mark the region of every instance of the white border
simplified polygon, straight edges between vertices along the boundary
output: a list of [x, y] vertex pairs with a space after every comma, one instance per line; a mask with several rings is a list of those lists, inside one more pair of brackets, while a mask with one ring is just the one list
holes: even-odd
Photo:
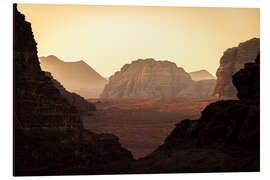
[[251, 7], [261, 8], [261, 88], [261, 169], [261, 173], [219, 173], [197, 174], [166, 174], [144, 175], [116, 175], [94, 176], [87, 176], [35, 177], [20, 178], [23, 179], [64, 179], [62, 178], [71, 179], [87, 179], [91, 178], [98, 179], [103, 179], [107, 178], [121, 180], [127, 178], [131, 180], [140, 178], [145, 179], [149, 178], [158, 179], [170, 178], [175, 179], [183, 178], [186, 179], [203, 179], [214, 180], [219, 179], [223, 180], [234, 179], [253, 179], [270, 179], [269, 173], [270, 161], [270, 138], [269, 133], [270, 129], [269, 104], [270, 85], [269, 80], [270, 58], [269, 54], [270, 30], [269, 20], [270, 16], [269, 2], [266, 0], [165, 0], [84, 0], [21, 0], [15, 1], [1, 0], [1, 22], [1, 48], [0, 65], [1, 89], [0, 97], [1, 102], [0, 137], [1, 137], [0, 146], [0, 165], [0, 173], [1, 179], [13, 179], [12, 174], [12, 3], [31, 3], [64, 4], [84, 4], [107, 5], [138, 5], [159, 6], [163, 6], [216, 7]]

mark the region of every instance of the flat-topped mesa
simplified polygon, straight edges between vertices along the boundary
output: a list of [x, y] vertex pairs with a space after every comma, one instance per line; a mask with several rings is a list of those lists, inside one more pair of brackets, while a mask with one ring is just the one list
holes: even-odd
[[254, 38], [239, 44], [239, 46], [237, 47], [230, 48], [226, 50], [220, 60], [220, 65], [216, 73], [217, 78], [217, 82], [215, 90], [213, 94], [213, 95], [222, 99], [233, 99], [237, 98], [237, 92], [235, 87], [233, 86], [232, 81], [232, 76], [242, 68], [243, 68], [246, 63], [254, 62], [255, 59], [259, 51], [260, 47], [260, 39], [258, 38]]
[[103, 92], [101, 95], [102, 98], [167, 98], [174, 97], [183, 89], [191, 85], [193, 82], [189, 74], [182, 68], [177, 67], [175, 63], [168, 61], [157, 61], [151, 58], [145, 59], [139, 59], [123, 66], [120, 71], [115, 73], [114, 75], [109, 78], [109, 83], [105, 87]]

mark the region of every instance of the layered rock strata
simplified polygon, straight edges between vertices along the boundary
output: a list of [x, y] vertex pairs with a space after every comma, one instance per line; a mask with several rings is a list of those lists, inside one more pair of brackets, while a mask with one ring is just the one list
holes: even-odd
[[164, 98], [187, 97], [209, 97], [213, 92], [213, 87], [215, 84], [215, 80], [208, 80], [196, 82], [193, 81], [188, 73], [181, 67], [177, 67], [175, 63], [168, 61], [157, 61], [153, 59], [140, 59], [128, 64], [124, 65], [119, 72], [117, 72], [109, 78], [109, 83], [105, 87], [102, 94], [101, 93], [101, 98]]

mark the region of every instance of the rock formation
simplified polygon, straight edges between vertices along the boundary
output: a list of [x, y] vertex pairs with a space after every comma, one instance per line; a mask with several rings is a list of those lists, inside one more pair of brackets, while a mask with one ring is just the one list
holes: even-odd
[[198, 71], [190, 72], [189, 74], [191, 77], [193, 81], [208, 80], [216, 79], [215, 76], [212, 75], [212, 74], [205, 70], [200, 70]]
[[109, 83], [105, 87], [103, 93], [101, 94], [101, 98], [164, 98], [187, 97], [198, 98], [207, 97], [211, 96], [214, 90], [215, 86], [216, 80], [202, 80], [197, 82], [193, 81], [188, 73], [181, 67], [177, 67], [175, 63], [167, 61], [157, 61], [153, 59], [140, 59], [128, 64], [124, 65], [119, 72], [117, 72], [109, 78]]
[[260, 57], [258, 54], [256, 62], [245, 64], [244, 69], [242, 69], [233, 76], [233, 83], [238, 91], [238, 98], [241, 100], [226, 100], [218, 101], [209, 105], [202, 111], [200, 119], [196, 120], [182, 120], [171, 133], [160, 147], [151, 154], [135, 163], [133, 167], [134, 171], [141, 173], [145, 172], [150, 173], [165, 172], [169, 173], [178, 172], [234, 172], [259, 171], [260, 163], [260, 93], [260, 85], [259, 81], [260, 77], [260, 66], [259, 61]]
[[216, 80], [214, 79], [210, 79], [208, 80], [204, 80], [196, 81], [191, 85], [179, 92], [176, 96], [177, 97], [197, 98], [199, 98], [210, 97], [213, 93], [214, 90], [216, 86]]
[[75, 106], [80, 113], [83, 114], [91, 114], [91, 111], [96, 111], [96, 109], [95, 105], [89, 102], [79, 95], [75, 93], [71, 93], [66, 90], [61, 84], [61, 83], [56, 80], [52, 77], [51, 73], [47, 72], [45, 72], [46, 76], [50, 77], [52, 82], [53, 82], [55, 87], [58, 89], [62, 96], [64, 96], [72, 106]]
[[245, 63], [253, 62], [257, 55], [259, 51], [260, 47], [260, 39], [256, 38], [252, 39], [242, 43], [240, 43], [238, 47], [231, 48], [226, 50], [220, 60], [220, 65], [216, 73], [217, 78], [217, 82], [215, 90], [213, 95], [222, 99], [234, 99], [238, 96], [236, 96], [237, 92], [235, 88], [232, 83], [232, 76], [242, 68], [243, 68]]
[[73, 92], [74, 92], [85, 98], [95, 98], [99, 97], [99, 96], [107, 82], [108, 81], [104, 78], [86, 63], [84, 61], [70, 62], [65, 62], [56, 57], [57, 56], [49, 55], [51, 56], [44, 57], [40, 57], [39, 59], [41, 68], [43, 71], [47, 71], [51, 73], [53, 77], [63, 85], [68, 91]]
[[124, 169], [128, 168], [133, 159], [131, 153], [127, 150], [121, 147], [116, 136], [109, 134], [95, 134], [84, 129], [78, 112], [75, 106], [72, 105], [56, 87], [51, 77], [46, 76], [45, 72], [41, 71], [37, 55], [36, 43], [33, 36], [30, 23], [25, 21], [25, 17], [17, 9], [16, 3], [13, 10], [14, 16], [14, 92], [14, 176], [47, 175], [80, 174], [94, 174], [113, 173], [120, 172]]
[[[213, 92], [213, 87], [214, 81], [207, 81], [193, 82], [189, 74], [181, 67], [177, 67], [175, 63], [167, 61], [157, 61], [153, 59], [140, 59], [133, 62], [122, 67], [120, 72], [116, 72], [114, 75], [109, 78], [109, 83], [105, 87], [103, 92], [101, 95], [102, 98], [163, 98], [186, 97], [206, 97]], [[191, 90], [193, 92], [186, 92]]]

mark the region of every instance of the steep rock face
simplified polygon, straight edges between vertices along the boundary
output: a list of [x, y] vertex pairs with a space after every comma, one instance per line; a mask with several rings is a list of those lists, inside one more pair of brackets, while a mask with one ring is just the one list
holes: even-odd
[[185, 72], [183, 68], [176, 67], [176, 64], [168, 61], [157, 61], [153, 59], [140, 59], [133, 62], [122, 67], [120, 72], [116, 72], [114, 75], [109, 78], [109, 83], [105, 87], [103, 92], [101, 95], [102, 98], [165, 98], [176, 97], [177, 93], [193, 83], [188, 73]]
[[202, 80], [194, 82], [194, 83], [181, 91], [175, 96], [178, 97], [182, 97], [195, 98], [199, 98], [210, 97], [213, 93], [214, 90], [216, 86], [216, 80], [212, 79], [210, 80]]
[[99, 96], [107, 82], [108, 81], [99, 74], [91, 67], [88, 64], [81, 60], [82, 61], [72, 62], [66, 62], [61, 60], [55, 56], [51, 55], [50, 56], [44, 57], [40, 57], [39, 59], [42, 70], [50, 72], [54, 78], [62, 84], [67, 90], [71, 92], [75, 92], [85, 98], [95, 98], [99, 97]]
[[15, 120], [15, 126], [23, 128], [42, 127], [72, 127], [77, 128], [82, 126], [78, 113], [75, 107], [70, 105], [67, 101], [54, 86], [50, 78], [46, 76], [44, 72], [40, 69], [37, 53], [36, 43], [33, 36], [31, 28], [31, 24], [25, 21], [25, 17], [21, 14], [15, 8], [14, 13], [15, 18], [14, 31], [14, 74], [15, 86], [14, 90], [15, 106], [14, 116]]
[[95, 105], [87, 101], [82, 97], [79, 95], [75, 93], [71, 93], [66, 90], [61, 84], [61, 83], [56, 80], [52, 77], [51, 73], [47, 72], [45, 72], [46, 76], [50, 77], [55, 86], [63, 96], [67, 99], [70, 104], [76, 107], [78, 111], [82, 114], [87, 114], [91, 112], [92, 111], [96, 111], [96, 109]]
[[125, 149], [121, 147], [116, 136], [109, 134], [95, 134], [89, 131], [83, 129], [79, 114], [75, 106], [72, 106], [60, 91], [56, 88], [52, 78], [47, 76], [40, 68], [37, 55], [36, 43], [33, 36], [30, 23], [26, 22], [24, 16], [17, 9], [16, 3], [13, 10], [14, 16], [14, 92], [14, 163], [14, 176], [47, 175], [80, 174], [91, 174], [116, 173], [128, 168], [133, 159], [131, 153]]
[[216, 73], [217, 78], [217, 82], [215, 90], [213, 94], [213, 96], [215, 96], [224, 99], [235, 99], [237, 96], [237, 92], [235, 87], [233, 86], [232, 81], [232, 76], [242, 68], [245, 66], [243, 65], [250, 62], [254, 62], [255, 59], [259, 51], [260, 47], [260, 39], [256, 38], [252, 39], [242, 43], [240, 43], [238, 47], [231, 48], [226, 50], [220, 60], [220, 65]]
[[191, 120], [187, 119], [181, 121], [166, 139], [164, 143], [150, 155], [136, 162], [133, 168], [138, 172], [210, 172], [259, 171], [260, 163], [260, 113], [259, 94], [260, 90], [259, 81], [260, 78], [259, 73], [259, 54], [255, 63], [250, 63], [246, 64], [244, 69], [242, 69], [233, 76], [233, 82], [238, 91], [238, 96], [240, 100], [227, 100], [218, 101], [207, 106], [202, 112], [200, 119], [196, 120]]
[[208, 80], [216, 79], [215, 76], [214, 76], [207, 71], [205, 70], [199, 70], [201, 71], [197, 71], [191, 72], [189, 73], [193, 81]]

